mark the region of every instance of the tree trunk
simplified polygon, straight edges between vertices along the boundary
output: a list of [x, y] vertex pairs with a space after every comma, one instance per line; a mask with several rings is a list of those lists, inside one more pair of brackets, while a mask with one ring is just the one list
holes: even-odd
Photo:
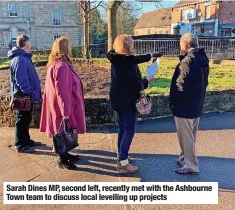
[[90, 59], [91, 58], [89, 48], [89, 11], [88, 2], [85, 1], [84, 5], [84, 9], [85, 8], [83, 12], [84, 12], [84, 51], [86, 59]]
[[118, 8], [122, 3], [124, 1], [120, 1], [110, 0], [110, 1], [108, 5], [108, 51], [112, 50], [113, 46], [113, 43], [117, 35], [117, 12]]

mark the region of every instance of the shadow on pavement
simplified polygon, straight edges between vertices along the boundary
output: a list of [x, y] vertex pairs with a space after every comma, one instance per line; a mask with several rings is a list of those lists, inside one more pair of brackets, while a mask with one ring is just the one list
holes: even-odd
[[[235, 159], [230, 158], [208, 157], [207, 156], [197, 157], [200, 165], [200, 173], [195, 175], [180, 175], [175, 173], [174, 171], [178, 166], [176, 163], [177, 155], [155, 154], [130, 154], [133, 159], [133, 163], [139, 167], [139, 172], [135, 174], [130, 176], [134, 177], [139, 177], [144, 182], [219, 182], [219, 189], [230, 190], [235, 190]], [[110, 157], [115, 157], [116, 154], [111, 152], [106, 151], [86, 150], [82, 152], [82, 159], [78, 163], [79, 170], [93, 173], [109, 175], [114, 176], [119, 176], [116, 172], [116, 167], [108, 166], [104, 163], [111, 163], [116, 164], [116, 159], [110, 159]], [[100, 168], [96, 170], [84, 168], [80, 168], [79, 164], [84, 165], [91, 165]], [[102, 169], [109, 170], [108, 172]]]
[[117, 162], [115, 156], [116, 158], [116, 153], [104, 151], [96, 150], [82, 150], [84, 151], [77, 150], [73, 150], [74, 152], [79, 154], [81, 158], [76, 162], [75, 163], [78, 167], [77, 171], [82, 171], [92, 173], [94, 173], [98, 175], [104, 175], [116, 177], [139, 177], [139, 173], [131, 174], [118, 174], [117, 171], [116, 164]]
[[[210, 113], [204, 114], [201, 118], [199, 128], [199, 130], [216, 130], [231, 129], [235, 129], [235, 112], [225, 112], [221, 113]], [[138, 122], [137, 127], [136, 133], [172, 133], [176, 132], [173, 117], [165, 117], [163, 118], [155, 119], [151, 119]], [[108, 126], [102, 126], [90, 127], [87, 132], [94, 133], [116, 133], [117, 131], [117, 126], [112, 125]]]

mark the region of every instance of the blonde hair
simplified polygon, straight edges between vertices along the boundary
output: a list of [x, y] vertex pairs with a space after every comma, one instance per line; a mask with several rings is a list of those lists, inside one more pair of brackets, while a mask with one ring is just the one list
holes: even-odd
[[180, 42], [181, 49], [186, 50], [190, 48], [197, 48], [199, 47], [198, 38], [197, 36], [191, 33], [187, 33], [185, 34], [181, 37]]
[[72, 63], [71, 59], [72, 55], [72, 50], [70, 40], [65, 36], [64, 36], [57, 38], [54, 42], [52, 48], [51, 53], [50, 53], [48, 62], [47, 67], [48, 67], [53, 64], [57, 62], [58, 61], [63, 61], [71, 65]]
[[124, 34], [117, 36], [115, 40], [113, 45], [113, 49], [116, 53], [121, 54], [135, 54], [134, 46], [134, 42], [132, 38], [128, 35]]

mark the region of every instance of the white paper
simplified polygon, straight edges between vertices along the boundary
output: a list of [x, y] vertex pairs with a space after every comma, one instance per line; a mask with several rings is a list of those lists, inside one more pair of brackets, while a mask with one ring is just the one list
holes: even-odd
[[159, 60], [157, 59], [156, 61], [151, 64], [147, 66], [147, 73], [146, 78], [148, 79], [152, 77], [158, 72], [159, 68]]

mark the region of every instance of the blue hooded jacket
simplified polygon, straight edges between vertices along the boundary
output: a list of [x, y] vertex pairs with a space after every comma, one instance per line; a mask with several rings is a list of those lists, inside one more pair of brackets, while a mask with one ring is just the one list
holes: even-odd
[[8, 57], [11, 59], [10, 76], [11, 91], [15, 94], [19, 95], [20, 96], [24, 96], [28, 95], [31, 96], [31, 102], [33, 103], [41, 101], [41, 97], [40, 80], [37, 73], [35, 68], [32, 62], [32, 54], [30, 53], [25, 52], [23, 49], [14, 47], [13, 49], [8, 52]]

